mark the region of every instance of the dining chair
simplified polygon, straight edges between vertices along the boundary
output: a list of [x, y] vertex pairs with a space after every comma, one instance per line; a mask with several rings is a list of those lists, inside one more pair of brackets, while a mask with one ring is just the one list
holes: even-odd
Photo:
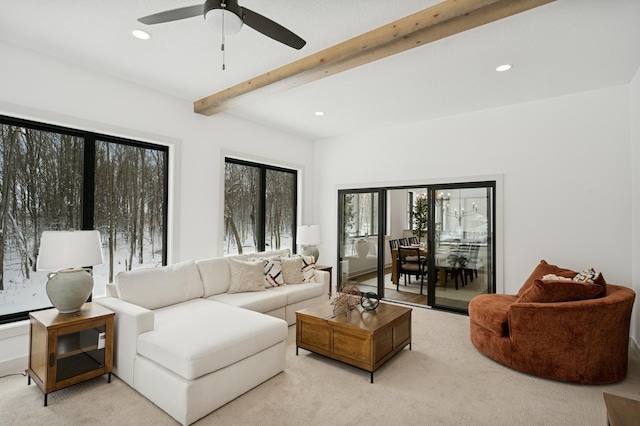
[[468, 244], [465, 248], [465, 252], [462, 256], [466, 257], [467, 261], [463, 271], [464, 285], [467, 285], [467, 277], [469, 280], [469, 282], [473, 282], [474, 278], [477, 278], [477, 260], [479, 252], [479, 244]]
[[392, 251], [398, 248], [399, 245], [398, 240], [399, 239], [390, 239], [389, 242], [391, 251]]
[[407, 277], [410, 284], [411, 282], [411, 276], [414, 275], [420, 279], [420, 294], [423, 294], [424, 279], [427, 271], [426, 261], [426, 257], [422, 255], [418, 247], [408, 247], [400, 246], [397, 251], [397, 256], [398, 280], [396, 284], [396, 290], [399, 291], [400, 276], [404, 274], [404, 284], [407, 285]]
[[407, 246], [409, 245], [408, 238], [399, 238], [398, 241], [400, 246]]
[[413, 237], [409, 237], [408, 240], [409, 244], [419, 244], [419, 241], [417, 236], [411, 236]]

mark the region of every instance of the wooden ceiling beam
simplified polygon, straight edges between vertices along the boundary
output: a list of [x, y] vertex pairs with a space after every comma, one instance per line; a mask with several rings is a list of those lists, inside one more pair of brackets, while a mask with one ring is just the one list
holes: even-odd
[[445, 0], [443, 2], [338, 44], [194, 102], [194, 112], [205, 115], [212, 115], [253, 100], [296, 87], [429, 43], [555, 1], [556, 0]]

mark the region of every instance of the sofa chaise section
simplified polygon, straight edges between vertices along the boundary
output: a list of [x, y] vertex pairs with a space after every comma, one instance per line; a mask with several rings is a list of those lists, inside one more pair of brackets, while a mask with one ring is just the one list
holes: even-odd
[[[295, 323], [295, 310], [316, 304], [328, 297], [329, 276], [326, 271], [316, 271], [316, 282], [275, 287], [260, 291], [236, 293], [230, 292], [230, 270], [228, 257], [190, 261], [164, 267], [130, 271], [118, 274], [114, 283], [107, 286], [108, 297], [93, 300], [115, 312], [114, 374], [149, 399], [183, 425], [192, 423], [284, 370], [285, 366], [285, 343], [289, 325]], [[263, 254], [289, 256], [288, 250]], [[235, 256], [240, 260], [247, 260], [249, 256]]]

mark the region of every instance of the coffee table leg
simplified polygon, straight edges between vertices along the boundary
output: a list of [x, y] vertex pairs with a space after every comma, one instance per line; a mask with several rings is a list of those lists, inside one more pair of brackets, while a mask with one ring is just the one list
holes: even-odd
[[373, 384], [374, 382], [373, 380], [374, 372], [371, 372], [371, 376], [370, 381], [371, 379], [370, 383]]

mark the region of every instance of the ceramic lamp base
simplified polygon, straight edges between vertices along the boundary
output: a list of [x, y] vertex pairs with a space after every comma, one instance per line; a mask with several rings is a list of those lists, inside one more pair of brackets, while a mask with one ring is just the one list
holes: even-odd
[[316, 246], [312, 245], [308, 245], [310, 246], [303, 246], [302, 250], [302, 254], [308, 256], [313, 256], [315, 260], [316, 264], [318, 262], [319, 252], [319, 251]]
[[93, 287], [93, 279], [90, 271], [86, 269], [67, 269], [48, 274], [48, 280], [46, 286], [46, 292], [52, 304], [60, 313], [67, 314], [78, 313], [91, 294]]

